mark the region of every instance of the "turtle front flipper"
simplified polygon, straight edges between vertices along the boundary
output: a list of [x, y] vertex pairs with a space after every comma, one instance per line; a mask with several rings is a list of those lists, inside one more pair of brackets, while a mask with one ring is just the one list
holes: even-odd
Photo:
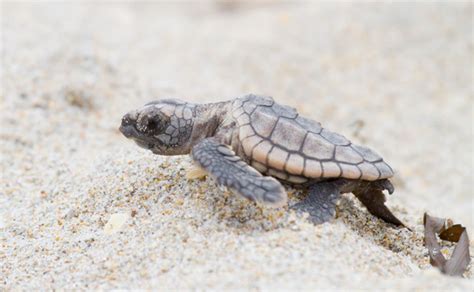
[[229, 146], [218, 142], [215, 138], [208, 138], [203, 140], [193, 147], [191, 155], [193, 159], [197, 164], [208, 172], [217, 180], [219, 184], [226, 186], [237, 193], [250, 200], [274, 207], [280, 207], [286, 204], [287, 200], [287, 194], [282, 185], [275, 179], [271, 177], [264, 177], [260, 173], [245, 162], [231, 150]]

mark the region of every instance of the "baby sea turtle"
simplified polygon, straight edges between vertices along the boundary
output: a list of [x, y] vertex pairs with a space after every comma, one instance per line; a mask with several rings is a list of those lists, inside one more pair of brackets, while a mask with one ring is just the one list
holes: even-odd
[[287, 194], [281, 183], [308, 188], [309, 193], [305, 199], [291, 207], [297, 210], [308, 212], [312, 221], [316, 224], [325, 222], [334, 217], [336, 204], [341, 193], [352, 192], [367, 208], [369, 212], [387, 222], [397, 225], [403, 225], [385, 205], [384, 189], [391, 193], [395, 190], [388, 179], [394, 175], [392, 169], [378, 154], [366, 147], [353, 144], [343, 136], [323, 128], [320, 123], [300, 116], [294, 108], [278, 104], [270, 97], [251, 95], [246, 96], [225, 102], [205, 104], [194, 104], [175, 99], [165, 99], [152, 102], [137, 110], [129, 112], [123, 117], [120, 130], [126, 137], [132, 139], [140, 146], [160, 155], [181, 155], [190, 153], [193, 160], [216, 179], [219, 184], [224, 185], [247, 199], [271, 206], [279, 207], [287, 204]]

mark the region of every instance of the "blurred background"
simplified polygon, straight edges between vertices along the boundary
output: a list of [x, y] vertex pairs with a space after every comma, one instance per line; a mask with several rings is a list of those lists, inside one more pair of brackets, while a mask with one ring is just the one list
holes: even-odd
[[473, 65], [472, 2], [440, 3], [336, 3], [303, 1], [291, 2], [263, 1], [186, 2], [94, 3], [86, 1], [82, 3], [2, 3], [1, 136], [2, 190], [0, 194], [0, 211], [0, 227], [8, 228], [15, 222], [27, 222], [38, 207], [46, 213], [51, 206], [37, 201], [44, 194], [58, 192], [58, 186], [67, 186], [70, 195], [79, 183], [70, 179], [97, 172], [89, 167], [93, 161], [107, 164], [114, 153], [124, 159], [136, 150], [117, 131], [122, 114], [154, 99], [175, 97], [194, 102], [211, 102], [229, 99], [249, 93], [272, 95], [277, 102], [296, 107], [300, 113], [321, 122], [326, 127], [379, 152], [396, 170], [396, 190], [389, 203], [400, 209], [413, 224], [420, 224], [423, 212], [428, 211], [433, 215], [452, 218], [468, 226], [472, 237], [473, 217]]

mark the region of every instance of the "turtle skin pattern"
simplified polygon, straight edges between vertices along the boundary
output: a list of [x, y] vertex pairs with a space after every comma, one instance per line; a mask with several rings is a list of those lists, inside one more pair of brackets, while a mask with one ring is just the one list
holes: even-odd
[[342, 178], [371, 181], [385, 179], [393, 176], [393, 170], [378, 154], [366, 147], [353, 144], [343, 136], [323, 128], [320, 123], [304, 118], [293, 108], [275, 103], [271, 97], [249, 95], [235, 100], [232, 105], [232, 116], [237, 124], [242, 149], [249, 163], [261, 172], [295, 184], [330, 178]]

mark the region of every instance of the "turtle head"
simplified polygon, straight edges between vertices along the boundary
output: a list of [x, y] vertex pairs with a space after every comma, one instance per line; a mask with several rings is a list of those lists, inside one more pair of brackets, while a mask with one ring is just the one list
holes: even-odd
[[195, 115], [194, 105], [190, 104], [174, 99], [165, 99], [149, 103], [138, 109], [130, 112], [124, 115], [119, 129], [124, 136], [132, 140], [141, 147], [152, 151], [153, 153], [163, 155], [177, 155], [189, 153], [192, 147], [190, 139], [193, 128], [193, 118]]

